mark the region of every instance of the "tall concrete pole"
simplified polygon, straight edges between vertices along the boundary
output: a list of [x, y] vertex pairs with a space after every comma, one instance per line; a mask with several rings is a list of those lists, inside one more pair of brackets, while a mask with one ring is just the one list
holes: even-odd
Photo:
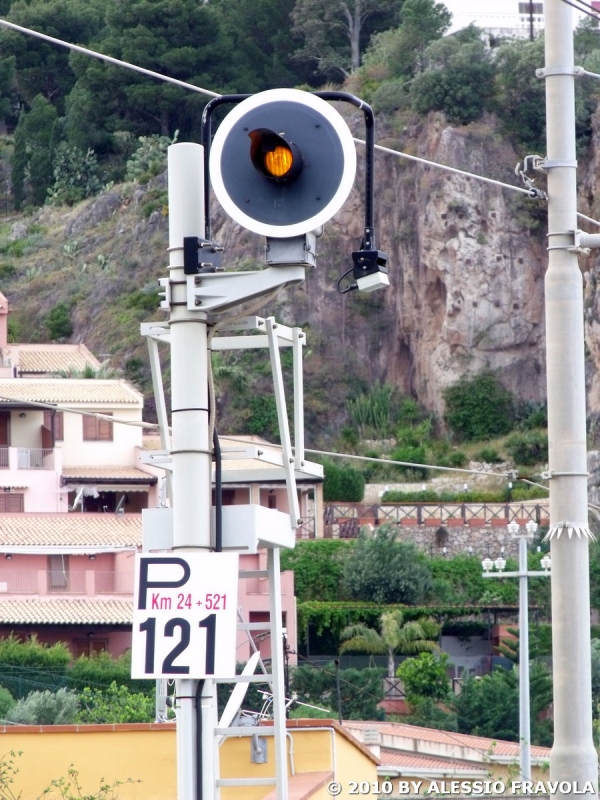
[[592, 728], [590, 620], [586, 440], [583, 299], [582, 277], [573, 247], [577, 220], [573, 29], [571, 7], [561, 0], [545, 0], [545, 66], [547, 117], [548, 228], [549, 258], [545, 282], [550, 493], [550, 530], [552, 565], [552, 616], [555, 737], [550, 759], [551, 780], [578, 782], [581, 791], [586, 781], [592, 781], [597, 793], [598, 761], [593, 743]]
[[[212, 460], [209, 438], [207, 361], [208, 355], [206, 315], [187, 309], [183, 254], [183, 240], [187, 235], [204, 238], [203, 167], [203, 148], [198, 144], [183, 143], [170, 146], [168, 152], [169, 236], [169, 273], [171, 300], [169, 325], [171, 337], [172, 476], [174, 549], [183, 553], [210, 549], [211, 476]], [[198, 680], [182, 679], [176, 682], [178, 711], [177, 728], [178, 800], [197, 800], [197, 737], [196, 694]], [[213, 702], [214, 682], [206, 679], [202, 693], [203, 721], [202, 729], [203, 751], [201, 770], [203, 798], [213, 800], [215, 793], [213, 755], [216, 707]]]
[[528, 592], [527, 531], [525, 534], [519, 535], [519, 664], [519, 700], [520, 722], [519, 728], [520, 746], [520, 780], [531, 780], [531, 764], [530, 745], [531, 741], [530, 726], [530, 680], [529, 671], [530, 665], [528, 603]]

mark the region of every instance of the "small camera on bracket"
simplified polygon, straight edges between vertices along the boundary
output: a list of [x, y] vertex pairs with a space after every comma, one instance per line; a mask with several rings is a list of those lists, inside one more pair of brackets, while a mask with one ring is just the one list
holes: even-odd
[[353, 277], [356, 281], [358, 289], [362, 291], [370, 292], [390, 285], [387, 266], [387, 255], [379, 250], [360, 250], [352, 253], [353, 265]]

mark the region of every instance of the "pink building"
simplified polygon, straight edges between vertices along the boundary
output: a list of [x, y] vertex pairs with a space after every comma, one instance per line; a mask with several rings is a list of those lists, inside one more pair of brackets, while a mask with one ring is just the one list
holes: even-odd
[[[8, 302], [0, 293], [0, 637], [14, 633], [25, 638], [35, 633], [42, 642], [66, 641], [75, 657], [105, 650], [116, 656], [130, 648], [131, 636], [134, 553], [142, 548], [141, 511], [164, 503], [165, 472], [153, 458], [159, 447], [158, 437], [142, 435], [143, 396], [126, 380], [56, 377], [86, 367], [99, 368], [99, 361], [82, 345], [38, 344], [12, 344], [7, 341]], [[223, 440], [223, 505], [254, 504], [288, 512], [288, 499], [281, 469], [272, 467], [280, 448], [250, 437]], [[308, 474], [297, 481], [302, 523], [297, 536], [311, 539], [318, 534], [318, 521], [322, 516], [322, 482]], [[269, 618], [268, 582], [260, 578], [240, 579], [238, 604], [245, 622], [263, 622]], [[292, 572], [282, 573], [282, 606], [289, 649], [296, 651], [296, 610]], [[264, 569], [266, 553], [240, 556], [242, 570]], [[246, 634], [238, 634], [238, 659], [245, 662], [252, 652]], [[245, 444], [266, 455], [266, 460], [235, 455]], [[271, 646], [267, 636], [257, 638], [260, 651], [267, 657]]]
[[[75, 657], [105, 650], [118, 657], [131, 646], [132, 602], [135, 553], [142, 548], [141, 514], [118, 514], [22, 513], [0, 515], [0, 638], [12, 633], [25, 640], [35, 633], [40, 641], [50, 644], [60, 641], [66, 642]], [[238, 605], [246, 622], [268, 621], [268, 586], [263, 578], [240, 579]], [[284, 621], [291, 649], [296, 650], [296, 613], [293, 572], [282, 573], [282, 602]], [[266, 568], [266, 554], [261, 552], [256, 555], [244, 555], [241, 560], [243, 569], [252, 570]], [[252, 653], [246, 635], [240, 632], [238, 636], [238, 659], [245, 662]], [[270, 656], [271, 648], [269, 638], [259, 638], [257, 645], [265, 658]]]

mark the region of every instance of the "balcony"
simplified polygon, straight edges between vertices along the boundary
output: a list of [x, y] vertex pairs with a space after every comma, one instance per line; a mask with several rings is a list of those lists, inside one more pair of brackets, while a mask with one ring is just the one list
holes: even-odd
[[54, 448], [0, 447], [0, 469], [35, 470], [55, 470]]
[[70, 595], [89, 596], [126, 595], [133, 596], [133, 572], [102, 571], [88, 570], [66, 571], [41, 569], [37, 570], [6, 570], [0, 570], [0, 595], [28, 595], [32, 596], [49, 595]]

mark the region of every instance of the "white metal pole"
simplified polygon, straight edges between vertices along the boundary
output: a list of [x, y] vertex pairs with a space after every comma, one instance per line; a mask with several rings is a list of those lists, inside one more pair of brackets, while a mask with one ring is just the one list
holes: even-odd
[[529, 642], [527, 552], [527, 539], [525, 535], [519, 535], [519, 679], [519, 696], [520, 718], [519, 730], [520, 742], [520, 764], [521, 780], [531, 780], [530, 733], [530, 721]]
[[277, 800], [288, 800], [287, 738], [284, 677], [282, 614], [280, 561], [280, 553], [279, 548], [268, 548], [267, 557], [270, 603], [271, 663], [273, 702], [273, 716], [275, 752], [275, 769]]
[[[591, 670], [587, 486], [583, 302], [582, 278], [573, 246], [573, 232], [577, 227], [577, 206], [574, 89], [574, 58], [571, 7], [561, 0], [545, 0], [545, 65], [547, 125], [548, 221], [549, 256], [545, 284], [550, 492], [550, 519], [551, 523], [553, 668], [555, 737], [550, 759], [551, 780], [570, 782], [573, 791], [576, 781], [582, 791], [586, 781], [591, 781], [597, 792], [598, 764], [592, 733]], [[574, 792], [558, 792], [563, 798]]]
[[[203, 148], [198, 144], [185, 143], [169, 146], [168, 155], [169, 232], [169, 273], [171, 297], [170, 319], [171, 345], [171, 369], [173, 528], [174, 548], [185, 551], [210, 548], [211, 473], [212, 459], [209, 441], [207, 360], [207, 323], [203, 314], [187, 309], [186, 279], [183, 268], [183, 239], [187, 236], [204, 237], [203, 168]], [[177, 732], [178, 764], [178, 800], [197, 800], [196, 749], [196, 680], [177, 680], [178, 707]], [[213, 694], [210, 686], [205, 686], [203, 704], [203, 721], [206, 712], [207, 722], [203, 727], [202, 783], [204, 800], [212, 800], [215, 791], [212, 749], [207, 752], [209, 738], [203, 731], [213, 723], [214, 715], [208, 705], [212, 700]], [[210, 730], [210, 742], [213, 747], [214, 735]]]

